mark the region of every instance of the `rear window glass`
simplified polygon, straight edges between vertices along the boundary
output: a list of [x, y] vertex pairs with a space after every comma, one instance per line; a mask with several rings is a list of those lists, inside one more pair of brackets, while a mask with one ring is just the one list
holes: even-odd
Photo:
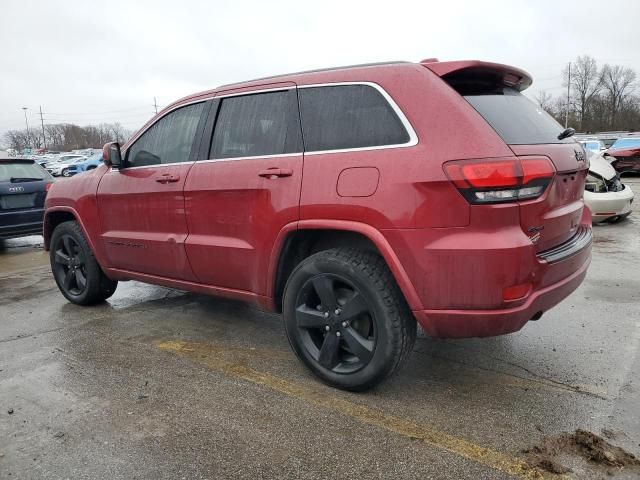
[[40, 180], [49, 179], [50, 175], [38, 165], [34, 163], [10, 162], [0, 162], [0, 182], [10, 182], [12, 178], [15, 179], [35, 179]]
[[304, 144], [306, 152], [405, 144], [410, 140], [409, 135], [393, 109], [379, 91], [369, 85], [338, 85], [299, 89], [300, 112], [302, 120]]
[[507, 144], [535, 144], [568, 143], [575, 142], [572, 138], [558, 140], [558, 135], [565, 129], [546, 112], [515, 89], [507, 87], [498, 87], [487, 91], [480, 90], [476, 91], [461, 91], [464, 97], [493, 128]]

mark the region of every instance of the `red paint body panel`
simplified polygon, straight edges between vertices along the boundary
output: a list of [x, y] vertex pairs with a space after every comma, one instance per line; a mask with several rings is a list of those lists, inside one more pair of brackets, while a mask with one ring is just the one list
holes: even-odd
[[[269, 255], [279, 233], [287, 224], [298, 220], [300, 191], [302, 176], [303, 159], [301, 155], [234, 161], [197, 162], [190, 173], [185, 188], [185, 201], [189, 234], [186, 244], [187, 255], [199, 282], [206, 284], [249, 291], [262, 295], [268, 295], [266, 274], [269, 266]], [[293, 172], [291, 176], [279, 178], [260, 177], [257, 173], [271, 167], [287, 168]]]
[[[192, 281], [196, 280], [187, 258], [184, 246], [188, 233], [185, 213], [183, 191], [186, 177], [193, 164], [187, 161], [186, 163], [167, 165], [150, 168], [135, 168], [108, 171], [102, 178], [98, 187], [97, 199], [101, 230], [100, 240], [106, 256], [107, 265], [113, 268], [135, 271], [142, 273]], [[158, 182], [165, 176], [177, 177], [177, 181], [165, 183]]]
[[636, 147], [634, 148], [608, 150], [607, 153], [616, 159], [610, 163], [619, 173], [627, 172], [640, 173], [640, 148]]
[[[257, 80], [192, 95], [170, 105], [140, 131], [177, 106], [195, 101], [258, 90], [342, 82], [367, 82], [379, 85], [400, 108], [417, 136], [417, 142], [399, 147], [260, 157], [189, 162], [110, 171], [106, 166], [55, 184], [47, 198], [45, 225], [61, 210], [77, 217], [106, 275], [119, 280], [133, 279], [198, 292], [242, 299], [272, 310], [275, 305], [277, 271], [288, 236], [298, 231], [335, 230], [355, 232], [369, 239], [386, 261], [411, 309], [422, 326], [433, 336], [488, 336], [516, 331], [537, 313], [546, 311], [575, 289], [584, 277], [590, 258], [590, 246], [559, 262], [550, 265], [537, 254], [568, 240], [580, 225], [591, 228], [589, 214], [581, 199], [587, 167], [578, 164], [572, 144], [508, 146], [478, 112], [440, 77], [465, 69], [487, 69], [518, 80], [520, 89], [530, 84], [530, 75], [517, 68], [484, 62], [465, 61], [367, 66], [289, 75], [273, 79]], [[548, 156], [557, 172], [542, 196], [534, 200], [472, 206], [445, 174], [442, 164], [454, 160], [511, 158], [515, 156]], [[530, 283], [531, 288], [523, 297], [504, 301], [503, 289]], [[258, 174], [268, 168], [291, 171], [289, 176], [267, 177]], [[178, 178], [175, 182], [159, 183], [155, 180], [165, 174]]]

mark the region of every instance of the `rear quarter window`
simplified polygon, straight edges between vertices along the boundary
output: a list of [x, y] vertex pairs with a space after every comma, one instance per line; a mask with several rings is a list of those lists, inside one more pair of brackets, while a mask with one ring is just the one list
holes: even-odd
[[397, 145], [409, 143], [410, 136], [396, 113], [389, 103], [377, 89], [368, 85], [331, 85], [333, 86], [302, 87], [298, 90], [305, 151], [310, 152]]

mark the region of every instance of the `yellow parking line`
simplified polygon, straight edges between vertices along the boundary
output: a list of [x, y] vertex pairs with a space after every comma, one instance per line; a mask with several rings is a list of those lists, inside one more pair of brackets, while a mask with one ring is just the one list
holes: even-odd
[[[375, 426], [408, 438], [420, 440], [427, 444], [453, 453], [504, 473], [525, 479], [558, 478], [558, 475], [553, 475], [531, 466], [523, 460], [482, 446], [469, 441], [393, 415], [387, 414], [379, 410], [336, 397], [302, 385], [293, 383], [268, 373], [258, 371], [248, 366], [246, 359], [238, 361], [238, 349], [199, 343], [176, 341], [167, 341], [156, 344], [159, 348], [202, 363], [211, 368], [233, 377], [239, 378], [252, 383], [265, 386], [288, 396], [300, 399], [354, 418], [364, 423]], [[258, 358], [270, 355], [265, 350], [255, 352]]]

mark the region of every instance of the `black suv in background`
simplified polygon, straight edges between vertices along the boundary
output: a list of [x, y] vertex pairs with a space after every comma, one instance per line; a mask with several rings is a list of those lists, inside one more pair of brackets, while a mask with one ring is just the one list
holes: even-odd
[[9, 158], [0, 158], [0, 240], [35, 234], [42, 234], [45, 197], [54, 180], [51, 175], [33, 160]]

